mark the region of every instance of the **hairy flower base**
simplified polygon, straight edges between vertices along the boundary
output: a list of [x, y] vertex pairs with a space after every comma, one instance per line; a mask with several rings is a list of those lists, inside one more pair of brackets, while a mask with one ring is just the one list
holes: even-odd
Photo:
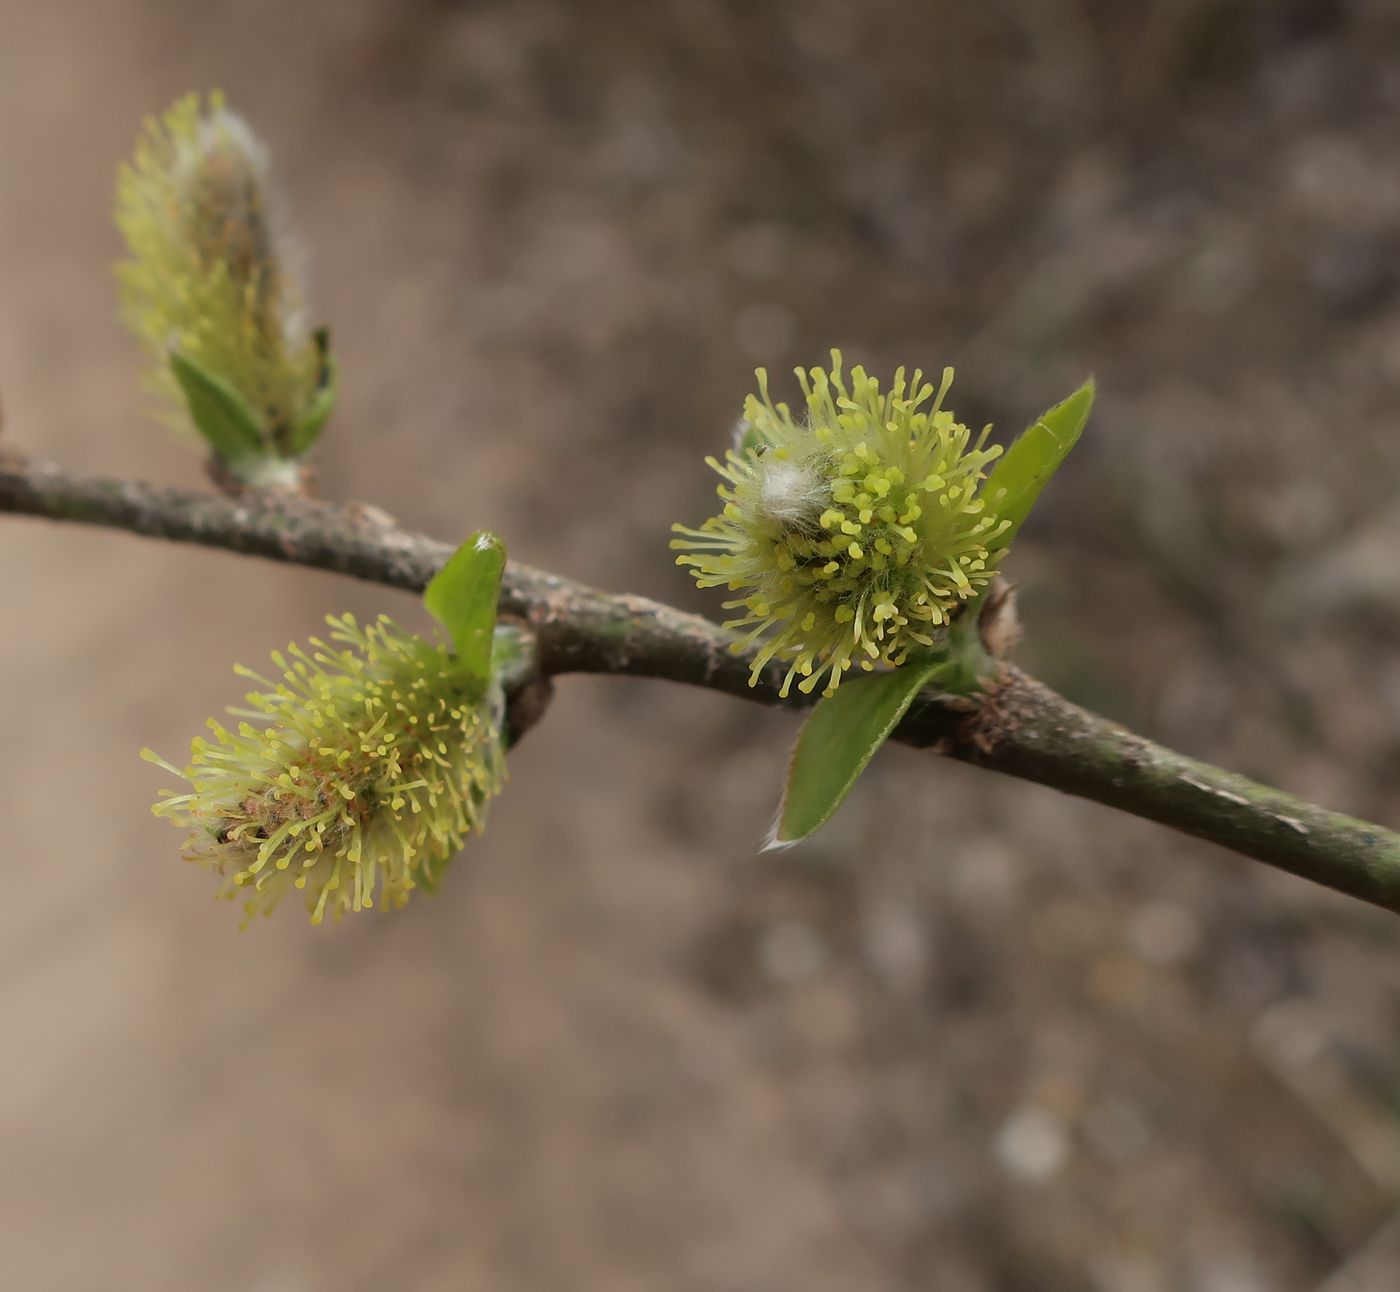
[[745, 592], [724, 606], [744, 613], [725, 624], [750, 630], [734, 649], [739, 652], [767, 636], [754, 661], [752, 682], [772, 658], [790, 661], [780, 692], [786, 696], [795, 678], [801, 691], [812, 692], [825, 676], [829, 695], [849, 668], [901, 664], [913, 649], [932, 646], [956, 610], [986, 586], [1000, 557], [986, 545], [1007, 527], [976, 494], [987, 466], [1001, 450], [984, 447], [990, 427], [977, 440], [941, 406], [953, 376], [947, 369], [937, 393], [917, 369], [908, 385], [900, 368], [888, 393], [859, 366], [843, 379], [840, 352], [832, 351], [833, 369], [796, 370], [806, 396], [807, 416], [799, 425], [786, 405], [770, 401], [765, 371], [758, 371], [761, 397], [748, 397], [739, 446], [707, 462], [725, 481], [717, 490], [724, 509], [697, 529], [676, 525], [677, 564], [690, 566], [698, 585]]
[[486, 800], [498, 792], [504, 776], [498, 697], [489, 700], [473, 695], [445, 648], [403, 631], [385, 617], [363, 630], [348, 616], [328, 619], [337, 648], [312, 637], [309, 652], [294, 644], [271, 657], [284, 678], [277, 683], [240, 667], [237, 671], [264, 686], [247, 697], [250, 708], [228, 711], [243, 719], [233, 732], [211, 718], [212, 738], [192, 741], [190, 766], [182, 772], [145, 750], [143, 756], [190, 782], [191, 793], [164, 792], [152, 811], [189, 831], [184, 856], [226, 878], [220, 896], [242, 900], [246, 916], [270, 913], [292, 889], [303, 890], [313, 923], [351, 911], [401, 906], [416, 887], [431, 888], [471, 831], [482, 828]]

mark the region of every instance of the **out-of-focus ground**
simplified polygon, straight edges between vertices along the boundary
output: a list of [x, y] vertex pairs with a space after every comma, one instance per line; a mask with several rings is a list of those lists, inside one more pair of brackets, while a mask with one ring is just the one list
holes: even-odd
[[[900, 750], [887, 751], [828, 831], [791, 854], [758, 857], [793, 719], [663, 684], [573, 678], [512, 760], [513, 784], [435, 902], [313, 931], [290, 908], [246, 935], [146, 806], [162, 778], [135, 755], [147, 743], [177, 758], [206, 715], [239, 698], [229, 667], [314, 630], [327, 610], [419, 616], [411, 599], [309, 572], [0, 517], [0, 1286], [9, 1289], [811, 1292], [1368, 1292], [1400, 1286], [1400, 924], [1112, 811]], [[221, 85], [269, 141], [344, 363], [345, 397], [322, 454], [321, 486], [447, 538], [494, 525], [522, 560], [717, 613], [668, 561], [667, 525], [707, 514], [712, 487], [700, 457], [722, 444], [758, 362], [780, 374], [838, 344], [873, 367], [956, 364], [958, 412], [1010, 432], [1094, 370], [1102, 390], [1093, 428], [1016, 551], [1031, 667], [1077, 699], [1195, 753], [1365, 816], [1400, 821], [1400, 10], [1387, 0], [559, 4], [119, 0], [62, 6], [0, 1], [0, 378], [7, 443], [80, 467], [197, 484], [196, 458], [143, 418], [135, 348], [115, 321], [110, 183], [142, 117], [188, 89]]]

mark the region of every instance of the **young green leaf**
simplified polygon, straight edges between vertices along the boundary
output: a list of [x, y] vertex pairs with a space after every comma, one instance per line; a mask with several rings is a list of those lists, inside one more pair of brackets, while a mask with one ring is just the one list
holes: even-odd
[[786, 786], [778, 817], [767, 846], [778, 847], [797, 842], [814, 832], [833, 815], [873, 756], [901, 720], [920, 689], [955, 667], [943, 654], [912, 657], [897, 670], [844, 682], [837, 691], [818, 702], [799, 734], [790, 761]]
[[1046, 484], [1076, 443], [1088, 419], [1095, 395], [1095, 383], [1090, 379], [1064, 401], [1047, 411], [1014, 442], [996, 463], [982, 487], [979, 496], [988, 501], [988, 509], [1011, 522], [1010, 527], [987, 544], [991, 551], [1001, 550], [1010, 544]]
[[209, 444], [216, 458], [228, 465], [263, 455], [265, 449], [257, 416], [239, 392], [225, 380], [173, 348], [169, 354], [171, 369], [184, 395], [193, 423]]
[[468, 676], [484, 688], [490, 677], [492, 646], [500, 584], [505, 564], [505, 547], [497, 536], [487, 531], [480, 531], [464, 542], [431, 581], [424, 593], [424, 604], [429, 613], [445, 627], [453, 640], [459, 664]]
[[315, 331], [314, 338], [320, 357], [320, 370], [318, 384], [310, 402], [290, 430], [286, 440], [285, 453], [287, 457], [299, 458], [311, 449], [330, 416], [338, 395], [338, 364], [329, 349], [329, 330], [323, 327]]

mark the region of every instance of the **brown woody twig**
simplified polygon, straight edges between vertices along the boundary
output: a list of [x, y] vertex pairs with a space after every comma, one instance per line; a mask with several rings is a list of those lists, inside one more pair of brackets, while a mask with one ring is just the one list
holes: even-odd
[[[1400, 913], [1400, 836], [1382, 827], [1345, 816], [1164, 748], [1078, 707], [1018, 669], [1006, 665], [998, 684], [970, 714], [966, 702], [925, 693], [894, 735], [901, 741], [1045, 785], [1166, 825], [1381, 907]], [[281, 494], [226, 496], [76, 475], [50, 464], [0, 455], [0, 511], [93, 525], [319, 568], [402, 589], [419, 592], [454, 549], [449, 544], [405, 531], [377, 510]], [[535, 638], [537, 675], [521, 684], [535, 689], [520, 713], [538, 712], [548, 678], [573, 671], [666, 678], [764, 703], [801, 706], [807, 697], [779, 700], [772, 675], [756, 688], [748, 687], [749, 660], [731, 651], [732, 635], [706, 620], [645, 598], [606, 593], [512, 561], [502, 588], [502, 611], [523, 621]]]

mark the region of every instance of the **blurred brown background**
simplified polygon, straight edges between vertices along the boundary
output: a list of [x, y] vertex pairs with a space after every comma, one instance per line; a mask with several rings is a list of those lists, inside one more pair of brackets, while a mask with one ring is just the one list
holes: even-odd
[[[345, 609], [420, 621], [413, 600], [325, 575], [1, 517], [0, 1288], [291, 1292], [358, 1290], [1363, 1292], [1400, 1286], [1400, 924], [1107, 809], [891, 749], [826, 832], [790, 855], [758, 858], [793, 719], [663, 684], [573, 678], [512, 760], [512, 786], [436, 901], [313, 931], [290, 908], [246, 935], [147, 807], [162, 777], [135, 757], [143, 743], [172, 755], [241, 687], [230, 672]], [[1400, 10], [1392, 0], [999, 0], [995, 3], [446, 3], [121, 0], [49, 5], [0, 0], [0, 378], [7, 442], [77, 467], [199, 484], [196, 456], [143, 417], [136, 348], [116, 322], [110, 187], [142, 118], [189, 89], [222, 86], [267, 141], [308, 252], [316, 313], [334, 324], [346, 389], [321, 459], [323, 493], [373, 502], [443, 538], [497, 526], [522, 560], [718, 614], [669, 563], [667, 525], [707, 514], [712, 484], [699, 459], [722, 443], [758, 362], [780, 374], [838, 344], [873, 367], [956, 364], [958, 412], [1011, 432], [1093, 370], [1102, 391], [1092, 430], [1016, 551], [1030, 666], [1073, 697], [1192, 752], [1359, 814], [1400, 821], [1400, 452]]]

